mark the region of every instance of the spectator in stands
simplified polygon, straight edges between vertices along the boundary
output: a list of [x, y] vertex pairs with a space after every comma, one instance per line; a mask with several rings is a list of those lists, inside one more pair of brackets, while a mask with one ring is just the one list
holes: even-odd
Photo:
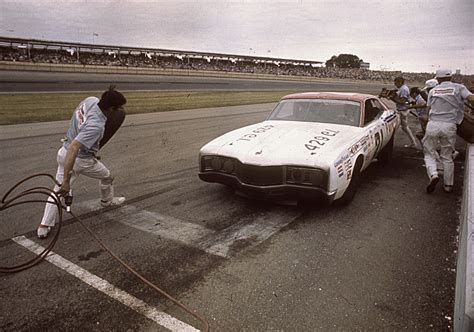
[[[238, 72], [275, 75], [289, 75], [293, 76], [361, 80], [379, 81], [388, 82], [401, 75], [407, 80], [414, 82], [425, 81], [433, 76], [428, 73], [403, 73], [399, 71], [383, 71], [349, 68], [325, 67], [315, 67], [304, 64], [296, 64], [284, 61], [274, 62], [260, 61], [250, 58], [237, 60], [233, 59], [212, 59], [208, 61], [202, 58], [185, 55], [180, 56], [150, 53], [146, 51], [110, 51], [104, 48], [99, 52], [95, 49], [80, 48], [76, 45], [69, 45], [80, 52], [74, 54], [63, 48], [32, 47], [28, 50], [17, 46], [0, 46], [0, 60], [16, 62], [26, 62], [60, 64], [71, 64], [113, 66], [165, 68], [191, 70], [206, 70], [232, 72]], [[474, 79], [474, 75], [453, 75], [453, 81], [461, 83], [467, 86], [472, 86]]]

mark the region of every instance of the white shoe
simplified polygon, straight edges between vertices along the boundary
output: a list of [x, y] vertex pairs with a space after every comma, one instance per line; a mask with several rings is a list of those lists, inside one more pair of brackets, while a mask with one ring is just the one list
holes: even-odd
[[49, 234], [52, 228], [50, 227], [38, 227], [37, 231], [37, 235], [39, 239], [45, 239]]
[[105, 207], [116, 206], [120, 205], [125, 202], [126, 198], [124, 197], [113, 197], [112, 200], [108, 201], [105, 201], [101, 200], [100, 203], [102, 207]]

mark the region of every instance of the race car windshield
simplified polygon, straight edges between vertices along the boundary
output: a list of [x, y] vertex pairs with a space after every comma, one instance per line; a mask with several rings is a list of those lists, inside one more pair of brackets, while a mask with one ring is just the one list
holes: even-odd
[[281, 101], [274, 110], [269, 117], [268, 120], [281, 120], [288, 121], [311, 122], [327, 123], [354, 126], [359, 126], [360, 114], [360, 102], [344, 100], [314, 99], [291, 99]]

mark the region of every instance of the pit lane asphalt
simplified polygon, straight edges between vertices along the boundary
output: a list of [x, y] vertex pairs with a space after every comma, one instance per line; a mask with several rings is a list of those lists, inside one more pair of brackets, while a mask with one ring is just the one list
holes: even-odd
[[[98, 198], [97, 182], [83, 177], [76, 182], [73, 208], [116, 253], [161, 287], [204, 315], [214, 331], [261, 330], [353, 330], [448, 329], [454, 301], [456, 235], [462, 182], [462, 156], [456, 163], [456, 190], [450, 196], [439, 189], [432, 195], [425, 195], [426, 178], [421, 151], [403, 149], [408, 140], [401, 131], [396, 136], [393, 164], [385, 168], [375, 163], [366, 172], [355, 200], [346, 208], [283, 205], [246, 199], [230, 192], [223, 187], [202, 182], [197, 177], [197, 151], [208, 141], [232, 129], [263, 120], [274, 104], [256, 105], [129, 116], [126, 123], [101, 153], [102, 159], [116, 175], [116, 193], [127, 196], [126, 213], [86, 212], [88, 202]], [[0, 310], [0, 330], [162, 330], [156, 324], [48, 263], [43, 264], [16, 275], [0, 275], [0, 292], [3, 305]], [[54, 252], [153, 306], [198, 328], [197, 322], [142, 284], [108, 257], [88, 236], [77, 222], [67, 219]], [[32, 172], [55, 172], [55, 155], [68, 122], [44, 124], [45, 133], [27, 134], [34, 125], [1, 127], [0, 193]], [[1, 214], [1, 265], [12, 264], [32, 256], [25, 249], [9, 241], [11, 237], [24, 234], [41, 244], [33, 235], [42, 212], [43, 204], [31, 205]], [[126, 223], [138, 216], [161, 216], [179, 226], [194, 225], [197, 229], [209, 231], [208, 245], [225, 243], [221, 237], [232, 236], [227, 255], [218, 255], [200, 248], [192, 234], [174, 234], [175, 238], [138, 229]], [[240, 236], [257, 224], [271, 223], [275, 221], [290, 222], [264, 240]]]

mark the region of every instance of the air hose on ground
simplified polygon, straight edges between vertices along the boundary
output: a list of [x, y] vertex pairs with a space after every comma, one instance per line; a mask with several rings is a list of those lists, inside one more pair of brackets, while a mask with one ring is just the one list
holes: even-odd
[[[12, 192], [21, 185], [34, 178], [43, 177], [49, 177], [55, 184], [60, 185], [51, 174], [40, 173], [27, 177], [16, 184], [6, 193], [2, 199], [0, 207], [0, 212], [12, 207], [24, 204], [35, 203], [47, 203], [56, 205], [58, 209], [58, 220], [53, 237], [51, 241], [42, 252], [32, 259], [28, 261], [18, 265], [6, 267], [0, 266], [0, 273], [16, 273], [31, 268], [45, 259], [54, 246], [59, 236], [63, 216], [63, 212], [66, 208], [62, 203], [58, 194], [54, 192], [49, 188], [39, 186], [28, 189], [12, 197]], [[181, 303], [176, 299], [158, 287], [141, 275], [110, 250], [92, 231], [81, 219], [71, 212], [70, 213], [90, 235], [107, 253], [141, 281], [171, 301], [186, 312], [190, 314], [203, 324], [203, 331], [209, 331], [209, 324], [200, 314]], [[31, 195], [42, 195], [48, 197], [44, 200], [35, 198], [29, 199]], [[49, 197], [53, 201], [48, 201]], [[28, 197], [28, 199], [23, 198]]]

